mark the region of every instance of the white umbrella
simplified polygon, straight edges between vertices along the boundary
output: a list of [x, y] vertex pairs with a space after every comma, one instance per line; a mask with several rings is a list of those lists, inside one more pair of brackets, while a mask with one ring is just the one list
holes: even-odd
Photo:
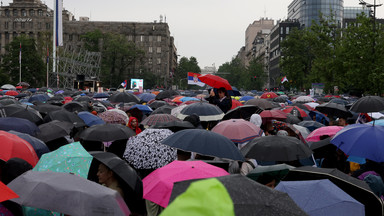
[[2, 85], [1, 88], [1, 89], [8, 90], [16, 90], [16, 87], [10, 84], [4, 84], [6, 85]]

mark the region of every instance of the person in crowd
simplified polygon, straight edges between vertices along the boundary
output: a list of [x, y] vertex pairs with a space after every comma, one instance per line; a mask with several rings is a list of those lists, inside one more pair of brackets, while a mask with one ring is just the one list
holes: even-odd
[[229, 111], [231, 109], [232, 105], [232, 100], [227, 91], [224, 87], [222, 87], [217, 90], [217, 97], [213, 89], [210, 92], [210, 94], [208, 98], [206, 99], [210, 102], [209, 103], [216, 105], [225, 113]]
[[143, 131], [139, 128], [138, 123], [138, 119], [135, 117], [130, 117], [127, 126], [136, 132], [136, 135], [142, 132]]
[[186, 117], [185, 117], [183, 121], [185, 121], [189, 122], [197, 129], [201, 129], [203, 128], [201, 124], [201, 122], [199, 116], [195, 115], [197, 114], [193, 114], [191, 115], [190, 115]]
[[97, 176], [98, 178], [99, 183], [111, 189], [116, 190], [124, 199], [124, 194], [122, 189], [117, 178], [113, 172], [113, 171], [103, 164], [101, 163], [98, 168]]
[[278, 180], [273, 176], [269, 174], [264, 173], [262, 174], [258, 177], [257, 182], [273, 189], [275, 188], [278, 182]]

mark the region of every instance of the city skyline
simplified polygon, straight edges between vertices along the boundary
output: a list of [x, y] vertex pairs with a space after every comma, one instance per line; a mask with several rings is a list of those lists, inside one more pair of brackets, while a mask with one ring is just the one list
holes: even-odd
[[[81, 17], [89, 17], [91, 21], [120, 21], [147, 22], [160, 21], [160, 16], [163, 16], [163, 22], [166, 21], [169, 25], [171, 34], [175, 39], [175, 44], [180, 57], [196, 57], [200, 67], [210, 66], [215, 65], [217, 68], [225, 62], [230, 62], [240, 49], [245, 43], [245, 30], [253, 21], [262, 18], [267, 18], [275, 20], [275, 25], [277, 20], [287, 18], [287, 7], [293, 0], [271, 0], [267, 1], [249, 0], [232, 1], [230, 0], [213, 0], [205, 1], [201, 0], [189, 1], [186, 0], [182, 1], [171, 0], [159, 1], [151, 0], [130, 2], [121, 0], [116, 0], [112, 3], [99, 0], [85, 0], [81, 1], [69, 0], [64, 0], [64, 8], [73, 13], [77, 20]], [[344, 6], [348, 7], [353, 6], [358, 7], [359, 0], [344, 0]], [[384, 18], [384, 6], [377, 8], [377, 18]], [[53, 8], [53, 1], [41, 1], [48, 5], [48, 7]], [[3, 5], [7, 5], [13, 0], [3, 0]], [[378, 0], [376, 2], [378, 5], [384, 1]], [[373, 1], [365, 1], [373, 4]]]

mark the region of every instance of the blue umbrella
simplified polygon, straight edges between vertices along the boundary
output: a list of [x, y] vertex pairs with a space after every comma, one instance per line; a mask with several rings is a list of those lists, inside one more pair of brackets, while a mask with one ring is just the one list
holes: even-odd
[[183, 102], [190, 101], [200, 101], [200, 99], [193, 97], [184, 97], [179, 100]]
[[0, 118], [0, 130], [8, 131], [12, 130], [23, 133], [26, 133], [30, 135], [34, 136], [39, 132], [40, 132], [39, 128], [32, 122], [28, 120], [20, 118], [12, 117], [7, 117], [3, 118]]
[[247, 101], [251, 99], [254, 99], [254, 97], [250, 96], [244, 96], [240, 98], [239, 101]]
[[26, 90], [29, 91], [33, 93], [34, 93], [38, 90], [35, 88], [31, 88]]
[[347, 126], [338, 132], [333, 138], [330, 142], [342, 150], [345, 154], [349, 155], [356, 156], [368, 159], [378, 162], [384, 162], [384, 147], [383, 143], [384, 137], [384, 126], [374, 126], [370, 124], [354, 124]]
[[105, 122], [99, 117], [91, 113], [86, 111], [81, 111], [83, 112], [79, 112], [78, 115], [85, 123], [89, 127], [94, 125], [105, 124]]
[[325, 125], [329, 123], [330, 119], [329, 121], [329, 118], [322, 113], [317, 111], [311, 111], [310, 110], [309, 115], [311, 118], [312, 120], [315, 115], [315, 117], [317, 122], [318, 122]]
[[139, 97], [141, 101], [147, 102], [151, 100], [155, 99], [156, 95], [151, 93], [144, 93], [137, 96]]
[[334, 184], [328, 179], [324, 179], [322, 180], [300, 181], [283, 181], [279, 183], [275, 189], [286, 193], [294, 200], [296, 204], [300, 207], [307, 213], [312, 216], [344, 215], [353, 216], [361, 216], [365, 215], [365, 206], [353, 198]]
[[380, 120], [375, 120], [367, 123], [381, 126], [384, 126], [384, 119], [378, 119]]
[[31, 103], [36, 101], [45, 102], [50, 98], [47, 94], [34, 94], [36, 95], [32, 95], [28, 100], [28, 102], [30, 102]]
[[34, 149], [36, 153], [39, 158], [44, 154], [50, 152], [50, 151], [46, 144], [42, 141], [41, 140], [29, 135], [25, 133], [22, 133], [15, 131], [12, 130], [7, 132], [14, 134], [30, 143], [31, 145]]
[[145, 105], [136, 104], [136, 105], [130, 107], [129, 110], [131, 110], [135, 108], [139, 109], [141, 111], [145, 114], [148, 114], [153, 112], [153, 111], [149, 106]]

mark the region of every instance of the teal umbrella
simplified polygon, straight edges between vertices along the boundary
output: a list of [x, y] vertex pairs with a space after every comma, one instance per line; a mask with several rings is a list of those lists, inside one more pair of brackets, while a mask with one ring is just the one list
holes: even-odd
[[89, 168], [93, 158], [82, 146], [79, 142], [75, 142], [61, 147], [58, 149], [49, 153], [43, 154], [39, 161], [33, 170], [36, 171], [46, 171], [59, 172], [72, 173], [81, 177], [86, 178], [88, 177]]

